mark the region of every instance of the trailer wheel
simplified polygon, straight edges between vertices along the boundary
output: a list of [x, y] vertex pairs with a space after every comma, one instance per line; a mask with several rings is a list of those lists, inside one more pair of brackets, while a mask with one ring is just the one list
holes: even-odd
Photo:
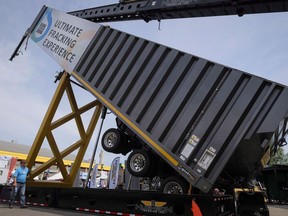
[[123, 141], [123, 135], [118, 129], [112, 128], [110, 129], [109, 129], [103, 134], [102, 139], [102, 146], [105, 151], [113, 153], [119, 153], [121, 149], [121, 144]]
[[160, 191], [167, 194], [187, 194], [188, 192], [188, 186], [186, 182], [180, 178], [174, 176], [166, 178], [162, 181]]
[[151, 163], [151, 159], [147, 152], [145, 150], [141, 149], [136, 149], [130, 154], [127, 160], [127, 168], [130, 174], [137, 177], [143, 177], [148, 175]]

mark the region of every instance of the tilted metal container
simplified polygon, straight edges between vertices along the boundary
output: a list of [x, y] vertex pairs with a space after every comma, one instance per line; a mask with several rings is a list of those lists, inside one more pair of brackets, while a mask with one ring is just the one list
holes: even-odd
[[224, 174], [233, 178], [239, 177], [252, 178], [257, 171], [269, 160], [270, 151], [287, 134], [288, 89], [284, 86], [268, 80], [201, 58], [107, 27], [102, 26], [93, 39], [72, 75], [84, 85], [105, 105], [157, 153], [161, 157], [194, 186], [205, 192], [209, 191], [219, 176]]

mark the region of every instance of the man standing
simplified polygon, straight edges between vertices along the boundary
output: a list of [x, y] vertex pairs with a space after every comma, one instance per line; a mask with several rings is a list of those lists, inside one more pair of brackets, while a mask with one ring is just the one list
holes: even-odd
[[17, 169], [16, 170], [13, 176], [14, 179], [13, 184], [13, 188], [11, 194], [9, 206], [9, 208], [12, 208], [18, 191], [19, 191], [20, 195], [20, 200], [21, 208], [27, 208], [27, 206], [25, 204], [25, 198], [26, 180], [28, 173], [29, 175], [29, 170], [26, 166], [26, 161], [22, 160], [20, 163], [20, 167]]

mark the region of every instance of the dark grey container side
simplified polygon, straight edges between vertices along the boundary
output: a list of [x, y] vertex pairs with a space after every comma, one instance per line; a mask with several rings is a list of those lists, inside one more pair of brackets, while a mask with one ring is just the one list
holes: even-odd
[[[74, 73], [79, 81], [91, 87], [90, 91], [101, 100], [104, 105], [113, 110], [117, 110], [116, 115], [121, 119], [153, 149], [176, 170], [193, 185], [207, 192], [223, 172], [233, 177], [238, 177], [252, 178], [261, 168], [261, 159], [267, 151], [279, 143], [280, 138], [286, 136], [286, 114], [288, 110], [288, 91], [286, 87], [268, 80], [231, 68], [149, 41], [103, 26], [99, 30], [77, 66]], [[284, 133], [273, 133], [285, 124]], [[145, 137], [139, 131], [145, 133]]]

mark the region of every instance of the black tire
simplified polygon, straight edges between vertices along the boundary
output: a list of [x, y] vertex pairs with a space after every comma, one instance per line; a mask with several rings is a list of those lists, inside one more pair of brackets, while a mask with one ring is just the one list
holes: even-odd
[[163, 180], [161, 184], [160, 190], [162, 193], [173, 194], [187, 194], [188, 192], [188, 183], [184, 180], [180, 178], [175, 176], [171, 176]]
[[104, 150], [108, 152], [115, 153], [120, 153], [121, 151], [121, 146], [123, 143], [123, 136], [122, 132], [117, 129], [113, 128], [112, 128], [110, 129], [109, 129], [104, 133], [102, 137], [102, 141], [101, 143]]
[[130, 174], [137, 177], [144, 177], [148, 176], [150, 170], [151, 164], [151, 159], [149, 155], [146, 150], [140, 149], [136, 149], [130, 154], [127, 160], [127, 168]]

